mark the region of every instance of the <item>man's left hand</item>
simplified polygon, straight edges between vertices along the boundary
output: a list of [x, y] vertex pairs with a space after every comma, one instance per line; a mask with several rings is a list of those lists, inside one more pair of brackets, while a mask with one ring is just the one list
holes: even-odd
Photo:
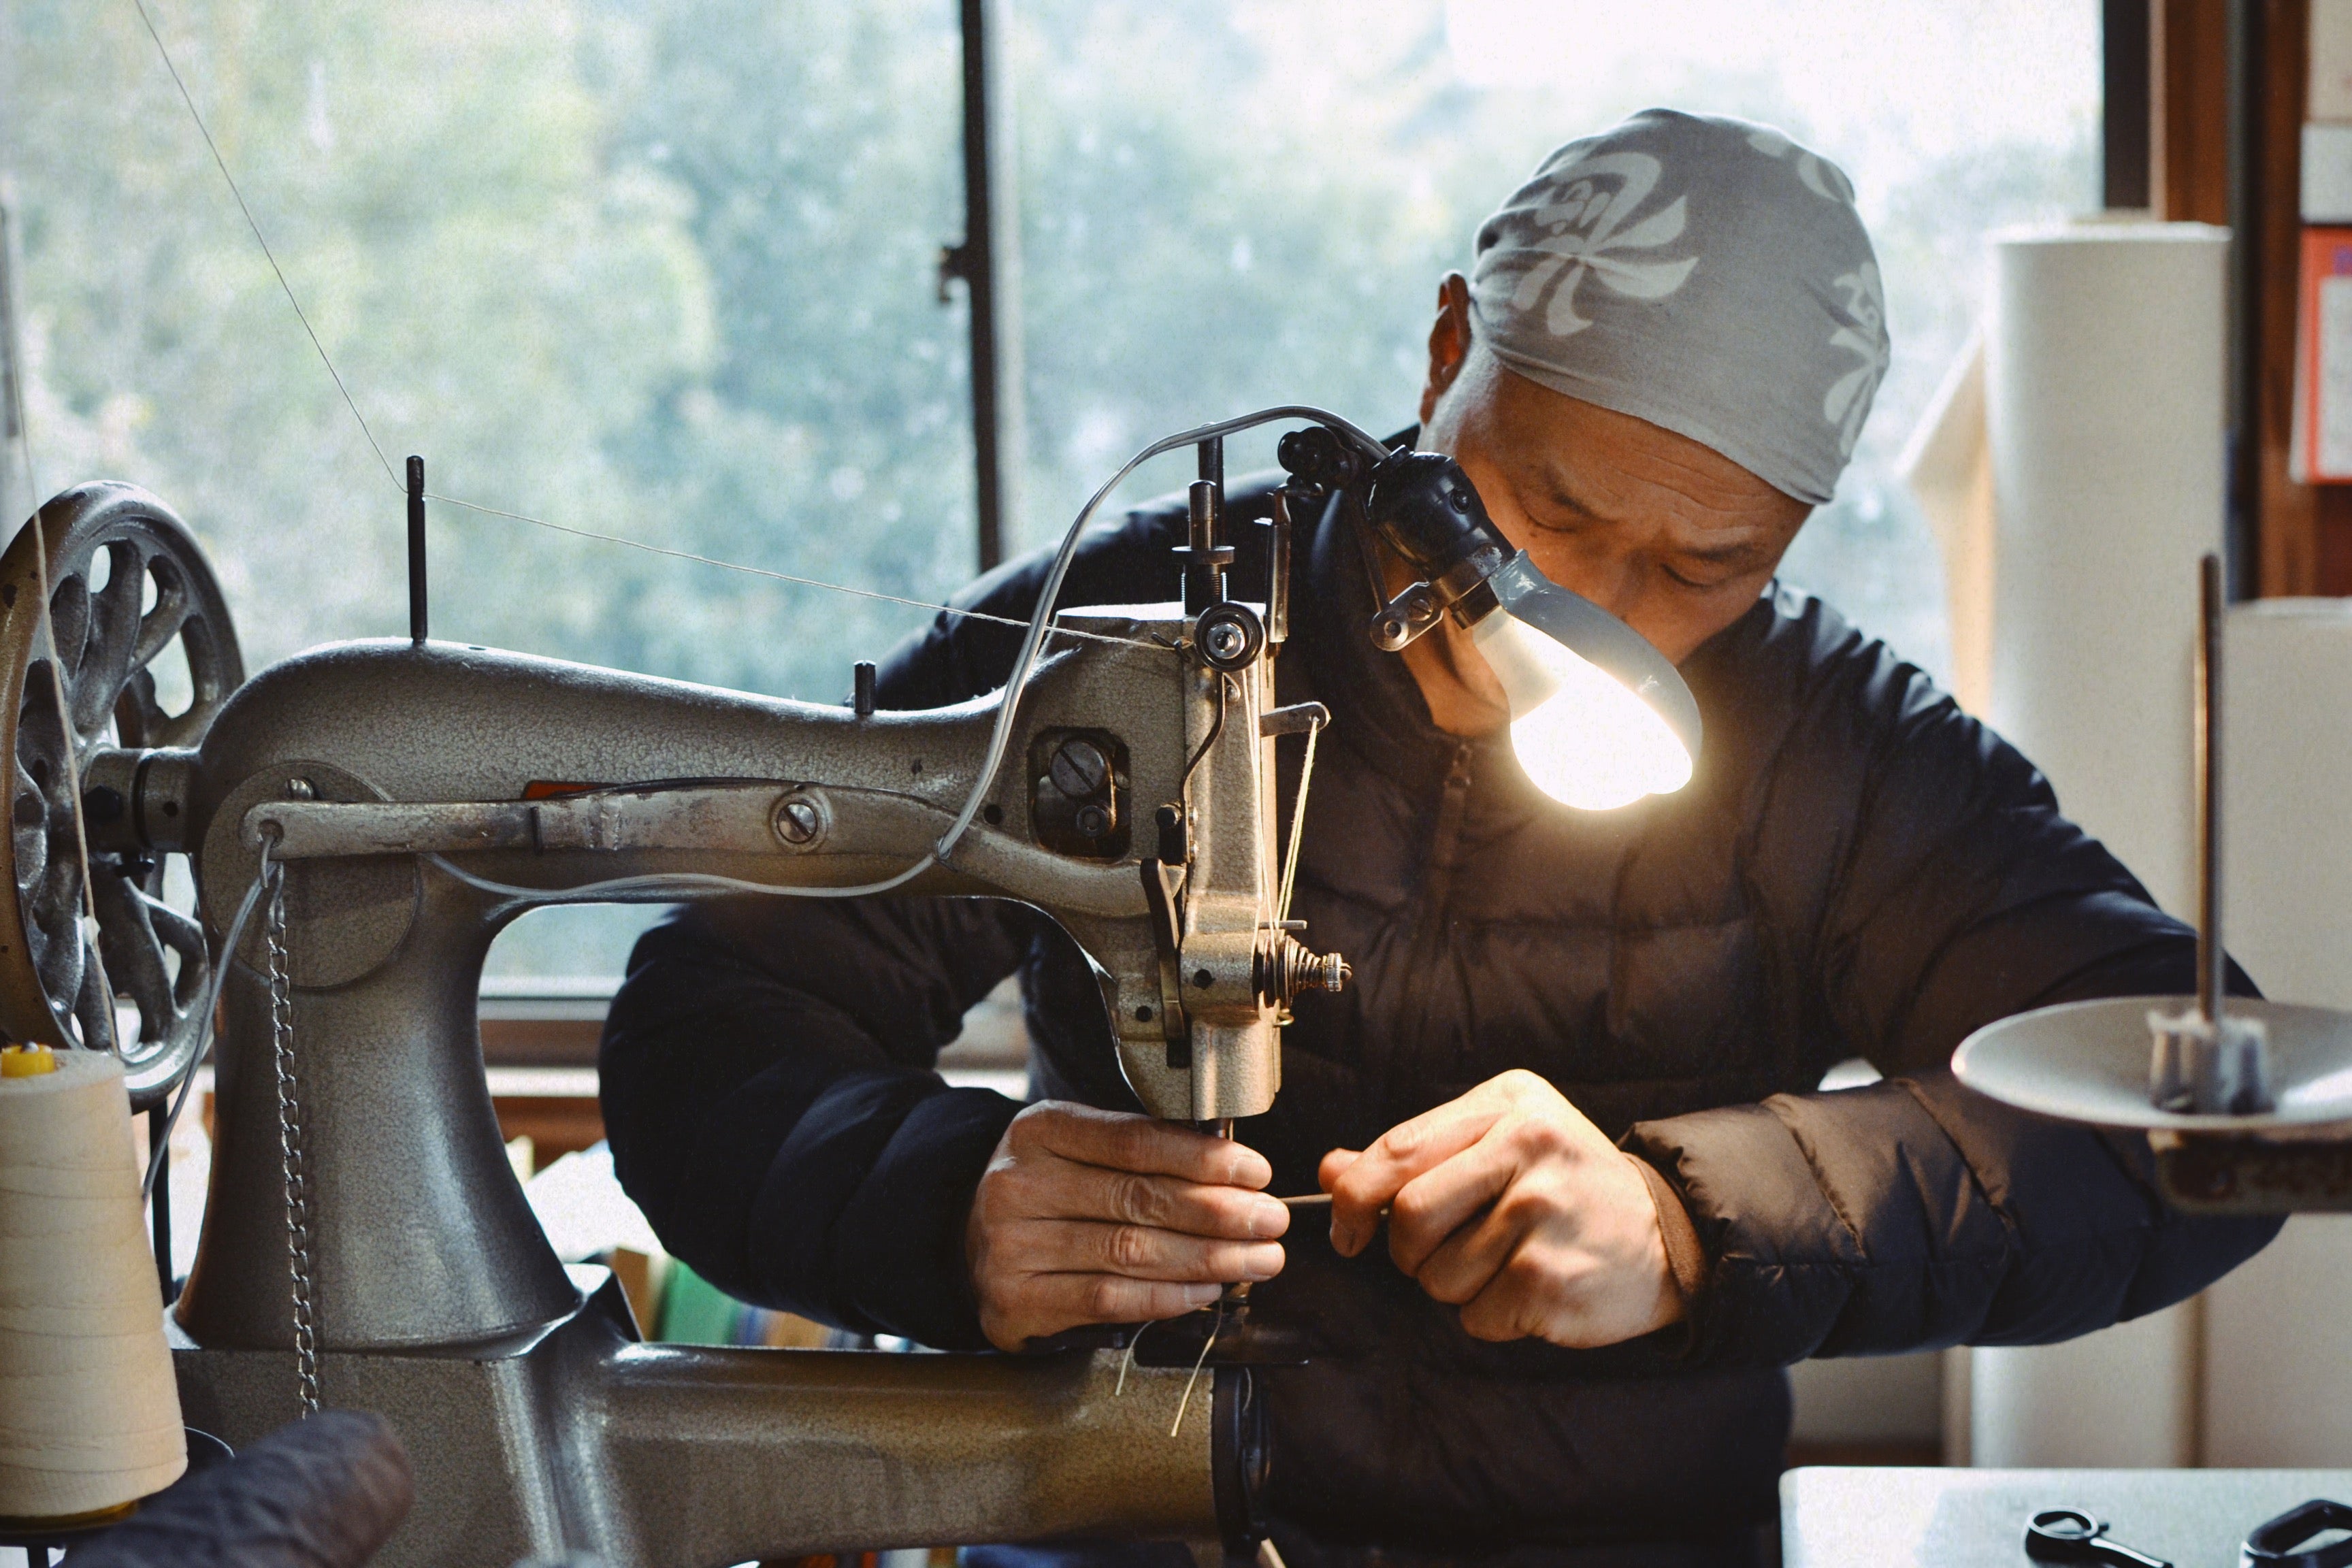
[[1685, 1315], [1648, 1181], [1623, 1153], [1543, 1077], [1515, 1069], [1388, 1131], [1362, 1152], [1334, 1149], [1320, 1163], [1319, 1184], [1332, 1194], [1332, 1242], [1343, 1256], [1355, 1257], [1372, 1240], [1386, 1206], [1391, 1258], [1435, 1300], [1460, 1306], [1464, 1331], [1481, 1340], [1501, 1342], [1533, 1336], [1572, 1349], [1609, 1345], [1668, 1326]]

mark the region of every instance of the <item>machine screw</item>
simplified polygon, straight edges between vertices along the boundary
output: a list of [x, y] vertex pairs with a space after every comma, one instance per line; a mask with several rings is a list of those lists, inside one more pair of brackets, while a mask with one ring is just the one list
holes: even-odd
[[[1066, 740], [1056, 751], [1049, 766], [1049, 775], [1055, 789], [1070, 800], [1085, 800], [1100, 794], [1108, 779], [1109, 763], [1097, 744], [1080, 736]], [[1086, 827], [1084, 813], [1080, 814], [1080, 831], [1089, 837], [1099, 837], [1100, 830]]]
[[785, 797], [775, 808], [772, 823], [772, 830], [781, 841], [793, 847], [806, 847], [815, 843], [825, 831], [825, 814], [820, 803], [808, 795], [795, 795]]
[[1110, 816], [1100, 805], [1089, 804], [1079, 808], [1075, 817], [1075, 828], [1083, 837], [1089, 839], [1099, 839], [1108, 833], [1110, 826]]
[[316, 797], [316, 788], [310, 779], [297, 776], [289, 780], [284, 792], [287, 799], [299, 801], [310, 800]]
[[1240, 627], [1230, 623], [1219, 623], [1210, 628], [1204, 639], [1204, 645], [1213, 659], [1221, 663], [1237, 659], [1246, 646], [1246, 636]]

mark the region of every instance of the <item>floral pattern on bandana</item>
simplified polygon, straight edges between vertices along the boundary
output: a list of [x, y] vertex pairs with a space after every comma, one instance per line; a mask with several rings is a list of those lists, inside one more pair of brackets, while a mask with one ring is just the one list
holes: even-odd
[[1832, 346], [1857, 355], [1862, 363], [1833, 382], [1823, 398], [1823, 419], [1838, 429], [1841, 454], [1850, 456], [1855, 445], [1877, 388], [1891, 361], [1891, 342], [1885, 329], [1885, 302], [1881, 279], [1874, 262], [1865, 262], [1854, 270], [1836, 279], [1833, 285], [1843, 297], [1842, 308], [1848, 322], [1829, 336]]
[[1572, 336], [1593, 323], [1575, 311], [1575, 295], [1587, 275], [1595, 277], [1614, 293], [1643, 300], [1664, 299], [1681, 287], [1697, 263], [1697, 257], [1643, 261], [1615, 253], [1653, 249], [1682, 237], [1687, 219], [1687, 196], [1681, 195], [1631, 227], [1622, 226], [1656, 187], [1664, 172], [1660, 160], [1642, 153], [1601, 153], [1561, 172], [1551, 201], [1528, 216], [1538, 234], [1511, 255], [1543, 257], [1522, 275], [1510, 300], [1513, 310], [1531, 313], [1547, 288], [1557, 282], [1543, 318], [1553, 336]]

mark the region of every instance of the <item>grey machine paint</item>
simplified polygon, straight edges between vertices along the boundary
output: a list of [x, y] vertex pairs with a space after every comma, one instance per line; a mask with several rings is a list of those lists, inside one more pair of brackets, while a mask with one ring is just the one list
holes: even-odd
[[[86, 485], [45, 507], [46, 563], [28, 526], [0, 563], [1, 716], [15, 769], [13, 828], [0, 855], [19, 895], [0, 944], [0, 1026], [17, 1037], [103, 1044], [110, 993], [139, 1002], [140, 1037], [121, 1042], [142, 1104], [152, 1103], [196, 1048], [205, 939], [160, 901], [163, 857], [188, 855], [213, 944], [256, 878], [265, 837], [284, 866], [295, 1071], [321, 1398], [391, 1415], [418, 1467], [419, 1505], [382, 1557], [389, 1564], [488, 1564], [584, 1549], [620, 1563], [687, 1567], [824, 1552], [1064, 1536], [1245, 1541], [1265, 1458], [1245, 1368], [1213, 1368], [1180, 1426], [1188, 1368], [1129, 1367], [1103, 1350], [1014, 1358], [645, 1345], [611, 1279], [557, 1261], [509, 1168], [483, 1070], [475, 1014], [481, 963], [496, 932], [527, 909], [621, 879], [712, 875], [766, 887], [851, 888], [912, 866], [956, 819], [983, 763], [1002, 695], [933, 713], [861, 713], [446, 643], [357, 642], [312, 649], [245, 679], [226, 608], [198, 548], [162, 502], [126, 485]], [[1288, 993], [1344, 973], [1302, 950], [1276, 921], [1272, 740], [1298, 720], [1267, 709], [1271, 648], [1221, 670], [1188, 637], [1194, 620], [1175, 605], [1061, 614], [982, 811], [950, 855], [904, 891], [1011, 896], [1052, 912], [1094, 959], [1127, 1078], [1153, 1113], [1200, 1123], [1261, 1113], [1275, 1098]], [[199, 1258], [172, 1318], [187, 1419], [241, 1445], [298, 1414], [287, 1193], [265, 951], [257, 921], [226, 977], [212, 1182]], [[188, 656], [195, 703], [166, 715], [148, 667], [176, 638]], [[71, 798], [85, 801], [99, 938], [85, 943]], [[595, 895], [674, 901], [721, 892], [718, 885], [643, 883]], [[1049, 765], [1074, 737], [1117, 767]], [[38, 617], [44, 566], [58, 641], [55, 679]], [[1100, 791], [1076, 816], [1055, 779]]]

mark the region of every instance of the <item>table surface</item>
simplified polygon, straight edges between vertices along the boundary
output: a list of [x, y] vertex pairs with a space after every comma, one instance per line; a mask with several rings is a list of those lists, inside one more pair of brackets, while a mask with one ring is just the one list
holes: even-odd
[[2024, 1527], [2032, 1513], [2053, 1508], [2078, 1508], [2109, 1522], [2115, 1541], [2184, 1568], [2237, 1568], [2242, 1540], [2251, 1529], [2305, 1501], [2324, 1497], [2352, 1502], [2352, 1470], [2025, 1470], [1823, 1467], [1790, 1470], [1781, 1480], [1784, 1568], [2032, 1568], [2022, 1548]]

